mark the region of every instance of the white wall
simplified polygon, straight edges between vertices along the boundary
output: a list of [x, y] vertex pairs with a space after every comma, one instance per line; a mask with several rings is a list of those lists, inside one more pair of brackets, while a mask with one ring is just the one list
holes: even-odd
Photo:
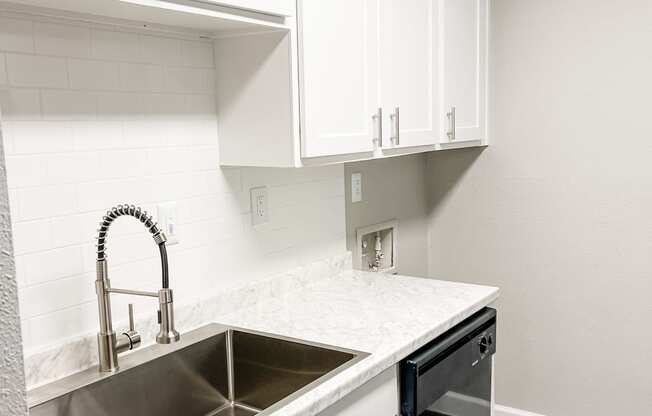
[[[0, 18], [0, 86], [0, 102], [4, 115], [5, 140], [25, 350], [36, 350], [80, 334], [96, 331], [98, 323], [94, 290], [94, 236], [103, 212], [112, 205], [125, 202], [139, 204], [155, 214], [157, 202], [178, 201], [181, 244], [170, 247], [171, 286], [179, 303], [189, 302], [209, 292], [245, 283], [291, 267], [345, 252], [343, 168], [339, 166], [298, 170], [219, 168], [216, 112], [214, 93], [214, 64], [212, 44], [204, 41], [171, 38], [73, 22], [32, 20], [6, 17]], [[155, 290], [161, 282], [157, 248], [144, 228], [135, 220], [119, 219], [108, 233], [109, 269], [113, 286]], [[260, 184], [269, 186], [271, 223], [252, 229], [249, 217], [249, 188]], [[125, 319], [127, 301], [135, 301], [137, 314], [156, 313], [152, 301], [116, 296], [113, 303], [115, 320]]]
[[652, 407], [652, 334], [649, 327], [652, 316], [652, 220], [652, 126], [650, 122], [652, 89], [652, 8], [649, 0], [606, 1], [587, 0], [541, 1], [503, 0], [493, 1], [491, 65], [492, 143], [487, 149], [438, 153], [428, 158], [431, 202], [429, 271], [430, 275], [501, 286], [496, 396], [499, 403], [548, 415], [598, 416], [649, 414]]
[[28, 414], [25, 402], [25, 380], [23, 368], [23, 362], [17, 288], [15, 274], [9, 204], [6, 176], [6, 168], [2, 135], [2, 126], [0, 123], [0, 306], [0, 350], [2, 354], [0, 361], [0, 395], [0, 414], [8, 416], [20, 416]]
[[[347, 246], [352, 252], [356, 241], [356, 229], [394, 219], [398, 221], [397, 245], [397, 272], [404, 275], [423, 276], [427, 275], [427, 198], [425, 174], [425, 156], [421, 154], [416, 155], [345, 164]], [[351, 203], [351, 173], [362, 173], [362, 202]]]

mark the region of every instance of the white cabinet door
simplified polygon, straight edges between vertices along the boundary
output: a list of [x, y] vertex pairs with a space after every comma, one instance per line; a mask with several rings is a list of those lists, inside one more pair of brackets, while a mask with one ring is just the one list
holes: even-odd
[[[380, 5], [380, 52], [381, 56], [380, 79], [381, 98], [385, 122], [383, 144], [384, 148], [407, 147], [432, 144], [439, 142], [438, 62], [437, 48], [438, 0], [381, 0]], [[399, 111], [396, 116], [397, 107]]]
[[[441, 143], [486, 139], [486, 103], [487, 47], [488, 33], [487, 35], [488, 0], [439, 0], [440, 61], [441, 123]], [[451, 113], [454, 107], [454, 117]]]
[[298, 4], [301, 138], [302, 157], [310, 157], [336, 155], [360, 152], [373, 151], [374, 122], [373, 118], [378, 106], [377, 76], [378, 70], [378, 0], [300, 0]]
[[397, 364], [384, 371], [337, 402], [318, 414], [318, 416], [365, 416], [369, 415], [378, 416], [396, 416], [399, 412], [398, 382], [397, 375]]

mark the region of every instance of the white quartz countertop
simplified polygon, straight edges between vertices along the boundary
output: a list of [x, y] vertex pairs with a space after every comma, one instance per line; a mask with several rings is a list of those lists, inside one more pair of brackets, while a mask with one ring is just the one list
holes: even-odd
[[338, 275], [312, 283], [297, 290], [261, 301], [236, 313], [220, 316], [219, 323], [367, 352], [369, 356], [274, 412], [274, 415], [315, 415], [428, 342], [498, 298], [499, 288], [430, 279], [355, 271], [347, 271]]

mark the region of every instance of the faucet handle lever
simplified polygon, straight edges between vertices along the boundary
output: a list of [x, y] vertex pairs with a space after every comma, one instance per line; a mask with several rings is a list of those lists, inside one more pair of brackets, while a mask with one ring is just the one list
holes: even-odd
[[139, 333], [135, 331], [134, 316], [133, 304], [128, 304], [129, 324], [129, 329], [118, 336], [116, 340], [115, 348], [118, 354], [129, 350], [132, 350], [140, 346], [141, 341], [141, 337]]
[[134, 318], [134, 311], [133, 304], [131, 303], [128, 304], [129, 325], [129, 331], [135, 331]]
[[129, 338], [130, 348], [128, 349], [135, 349], [140, 345], [141, 341], [141, 337], [139, 333], [135, 330], [134, 315], [134, 309], [133, 304], [129, 303], [128, 305], [129, 325], [129, 329], [125, 334]]

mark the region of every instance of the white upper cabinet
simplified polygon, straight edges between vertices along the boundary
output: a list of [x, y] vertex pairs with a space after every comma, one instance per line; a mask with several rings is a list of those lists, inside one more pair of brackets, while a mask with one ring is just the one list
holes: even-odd
[[246, 33], [241, 36], [226, 36], [216, 40], [218, 119], [221, 163], [227, 165], [274, 166], [300, 166], [340, 162], [487, 144], [486, 99], [488, 0], [298, 0], [296, 14], [286, 19], [290, 32]]
[[303, 157], [328, 156], [373, 151], [374, 118], [378, 105], [378, 92], [377, 83], [378, 71], [377, 12], [378, 0], [302, 0], [298, 2], [299, 65], [301, 124], [301, 148]]
[[439, 51], [441, 72], [440, 76], [441, 128], [440, 139], [443, 144], [476, 140], [486, 142], [486, 92], [488, 23], [488, 0], [440, 0], [439, 21], [440, 42]]
[[438, 142], [439, 124], [437, 35], [438, 9], [437, 0], [381, 0], [380, 5], [380, 52], [381, 58], [380, 83], [381, 104], [385, 117], [383, 148], [407, 147], [425, 145], [433, 145]]

